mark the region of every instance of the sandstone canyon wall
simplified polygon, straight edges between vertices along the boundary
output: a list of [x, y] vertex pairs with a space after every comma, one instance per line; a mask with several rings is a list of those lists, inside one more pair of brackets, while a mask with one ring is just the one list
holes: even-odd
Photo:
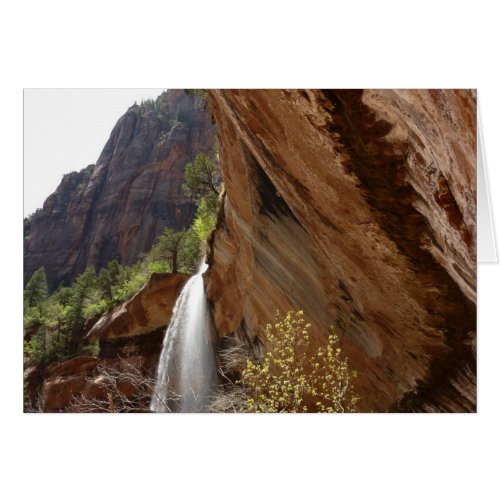
[[219, 134], [221, 164], [226, 193], [222, 215], [211, 241], [209, 270], [204, 278], [219, 336], [241, 333], [252, 343], [264, 343], [263, 327], [278, 310], [302, 309], [313, 324], [316, 343], [323, 343], [331, 325], [341, 337], [343, 349], [359, 373], [357, 385], [364, 411], [475, 411], [476, 252], [476, 94], [466, 90], [354, 90], [350, 91], [290, 90], [211, 90], [210, 95]]
[[87, 267], [93, 265], [99, 268], [116, 257], [124, 264], [131, 264], [151, 247], [157, 236], [168, 226], [178, 229], [187, 227], [191, 223], [195, 209], [195, 204], [182, 193], [181, 186], [184, 181], [184, 166], [200, 151], [211, 153], [214, 147], [215, 129], [204, 100], [186, 94], [183, 90], [168, 90], [154, 102], [147, 102], [142, 106], [134, 105], [119, 119], [96, 164], [81, 171], [65, 175], [57, 190], [45, 201], [43, 208], [25, 221], [24, 278], [26, 282], [38, 267], [44, 266], [51, 290], [61, 283], [67, 284]]

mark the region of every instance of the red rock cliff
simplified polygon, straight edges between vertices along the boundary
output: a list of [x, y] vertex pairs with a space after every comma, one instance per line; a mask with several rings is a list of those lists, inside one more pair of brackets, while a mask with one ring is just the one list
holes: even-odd
[[95, 166], [66, 175], [57, 189], [45, 202], [43, 208], [25, 222], [24, 279], [28, 280], [37, 268], [44, 265], [51, 288], [70, 281], [91, 264], [99, 268], [116, 257], [124, 264], [132, 264], [142, 254], [149, 250], [157, 236], [168, 226], [178, 229], [189, 226], [194, 215], [195, 205], [180, 191], [184, 179], [184, 166], [200, 151], [211, 152], [214, 146], [215, 130], [204, 101], [188, 95], [182, 90], [170, 90], [160, 96], [155, 103], [149, 102], [141, 106], [133, 105], [118, 121]]
[[317, 342], [323, 342], [331, 324], [341, 336], [344, 350], [359, 372], [358, 385], [364, 411], [475, 411], [475, 337], [476, 263], [475, 259], [476, 163], [476, 92], [456, 90], [283, 91], [279, 90], [215, 91], [210, 92], [218, 129], [225, 189], [224, 218], [213, 238], [210, 269], [205, 278], [216, 326], [221, 337], [241, 330], [251, 339], [262, 339], [263, 324], [271, 321], [276, 310], [303, 309], [315, 327]]

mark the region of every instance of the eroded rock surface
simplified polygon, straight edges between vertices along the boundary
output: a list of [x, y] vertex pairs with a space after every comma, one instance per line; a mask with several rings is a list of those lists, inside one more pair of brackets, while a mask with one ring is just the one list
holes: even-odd
[[214, 235], [206, 284], [217, 329], [221, 337], [237, 331], [265, 343], [262, 326], [272, 321], [276, 310], [303, 309], [313, 324], [317, 343], [323, 343], [331, 325], [341, 337], [343, 349], [359, 373], [357, 385], [364, 411], [475, 411], [476, 247], [476, 92], [463, 90], [248, 91], [209, 91], [218, 128], [225, 190], [224, 217]]
[[132, 106], [118, 121], [96, 164], [81, 171], [65, 175], [57, 190], [45, 201], [43, 208], [25, 221], [24, 278], [26, 282], [38, 267], [44, 266], [51, 290], [62, 283], [67, 284], [87, 267], [93, 265], [98, 269], [115, 257], [125, 264], [131, 264], [150, 249], [157, 236], [168, 226], [178, 229], [186, 227], [191, 223], [195, 209], [194, 203], [182, 193], [181, 186], [184, 182], [184, 166], [200, 151], [211, 153], [214, 145], [215, 129], [204, 101], [196, 97], [189, 96], [182, 90], [170, 90], [160, 96], [155, 105]]
[[104, 314], [88, 332], [87, 338], [92, 339], [105, 340], [142, 335], [157, 329], [168, 324], [171, 318], [173, 305], [188, 277], [181, 274], [153, 273], [140, 291], [131, 298]]

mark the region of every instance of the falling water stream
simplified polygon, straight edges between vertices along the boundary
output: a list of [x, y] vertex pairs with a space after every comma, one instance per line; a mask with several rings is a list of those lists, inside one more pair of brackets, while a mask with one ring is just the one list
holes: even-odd
[[157, 372], [156, 384], [150, 407], [153, 412], [202, 412], [206, 407], [217, 378], [215, 357], [212, 345], [212, 325], [203, 283], [203, 274], [207, 269], [207, 265], [203, 262], [195, 275], [190, 278], [184, 286], [175, 304], [171, 321], [166, 331], [164, 339]]

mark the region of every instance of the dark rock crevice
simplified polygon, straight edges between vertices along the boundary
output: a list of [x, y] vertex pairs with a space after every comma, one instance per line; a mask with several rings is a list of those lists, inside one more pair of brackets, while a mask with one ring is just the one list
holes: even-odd
[[[399, 408], [407, 412], [437, 392], [454, 391], [453, 386], [449, 381], [465, 369], [475, 378], [476, 360], [470, 344], [470, 332], [476, 330], [476, 308], [446, 271], [421, 244], [423, 240], [437, 241], [426, 218], [414, 208], [413, 202], [419, 195], [406, 179], [406, 143], [390, 143], [385, 139], [392, 125], [379, 119], [362, 101], [362, 91], [347, 91], [325, 91], [325, 96], [333, 106], [331, 129], [341, 137], [340, 141], [351, 159], [345, 165], [346, 169], [358, 177], [363, 191], [370, 205], [375, 208], [379, 225], [396, 244], [400, 252], [411, 260], [411, 266], [416, 272], [415, 278], [425, 286], [439, 288], [440, 292], [438, 296], [429, 297], [424, 307], [430, 311], [440, 311], [433, 314], [436, 328], [441, 329], [445, 335], [448, 348], [436, 354], [431, 367], [431, 375], [399, 404]], [[471, 239], [469, 233], [464, 229], [463, 218], [446, 184], [440, 182], [439, 189], [447, 192], [438, 196], [442, 202], [445, 196], [444, 208], [453, 227], [460, 230], [469, 246]], [[468, 410], [475, 409], [475, 402]]]
[[[313, 324], [316, 342], [321, 343], [332, 324], [341, 336], [345, 351], [360, 374], [356, 384], [367, 411], [469, 411], [475, 411], [475, 358], [470, 340], [475, 334], [475, 308], [474, 257], [457, 217], [450, 218], [445, 208], [456, 206], [470, 235], [473, 231], [474, 197], [474, 97], [470, 91], [442, 91], [439, 100], [446, 104], [447, 116], [426, 91], [292, 91], [230, 90], [210, 92], [220, 136], [222, 168], [227, 195], [224, 228], [216, 231], [211, 249], [210, 268], [205, 279], [219, 335], [231, 335], [245, 318], [249, 338], [262, 340], [263, 325], [272, 321], [276, 310], [303, 309]], [[444, 199], [446, 207], [436, 202], [437, 175], [425, 167], [435, 162], [455, 200]]]

